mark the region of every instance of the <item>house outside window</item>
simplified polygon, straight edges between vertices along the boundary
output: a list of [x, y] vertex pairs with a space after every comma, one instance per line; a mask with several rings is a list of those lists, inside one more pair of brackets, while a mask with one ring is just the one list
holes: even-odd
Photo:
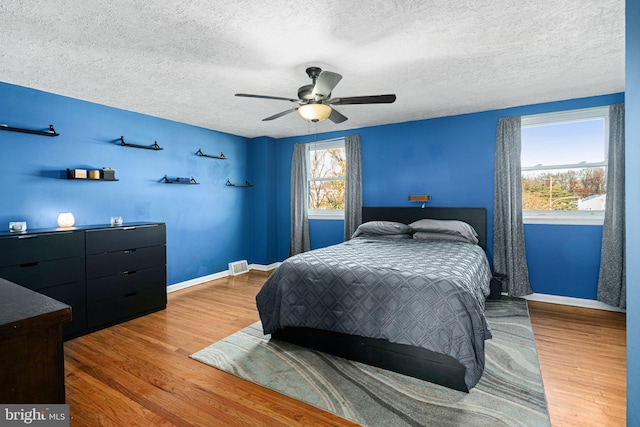
[[603, 224], [606, 196], [606, 176], [608, 152], [609, 106], [592, 108], [535, 115], [523, 116], [521, 124], [521, 147], [522, 195], [523, 217], [524, 223], [567, 224]]
[[344, 219], [346, 165], [346, 158], [344, 138], [339, 138], [307, 144], [308, 151], [309, 179], [308, 215], [310, 219]]

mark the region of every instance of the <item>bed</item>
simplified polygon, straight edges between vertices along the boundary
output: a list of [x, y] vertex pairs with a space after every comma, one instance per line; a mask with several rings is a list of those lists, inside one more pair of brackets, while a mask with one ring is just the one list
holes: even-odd
[[477, 234], [477, 244], [443, 241], [421, 241], [417, 239], [364, 235], [340, 244], [303, 253], [285, 260], [268, 279], [256, 297], [257, 305], [265, 334], [271, 334], [273, 339], [282, 340], [439, 384], [456, 390], [469, 391], [479, 380], [484, 369], [484, 341], [492, 336], [484, 314], [484, 301], [489, 293], [490, 272], [486, 254], [486, 210], [482, 208], [380, 208], [364, 207], [362, 222], [380, 221], [410, 224], [422, 219], [459, 220], [471, 225]]

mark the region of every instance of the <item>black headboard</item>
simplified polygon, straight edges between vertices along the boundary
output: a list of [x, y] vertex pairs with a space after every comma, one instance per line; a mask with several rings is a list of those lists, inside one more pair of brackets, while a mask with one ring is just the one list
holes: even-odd
[[393, 207], [362, 207], [362, 222], [375, 221], [394, 221], [409, 224], [420, 219], [458, 220], [466, 222], [474, 228], [478, 235], [479, 244], [486, 252], [487, 237], [486, 208], [445, 208]]

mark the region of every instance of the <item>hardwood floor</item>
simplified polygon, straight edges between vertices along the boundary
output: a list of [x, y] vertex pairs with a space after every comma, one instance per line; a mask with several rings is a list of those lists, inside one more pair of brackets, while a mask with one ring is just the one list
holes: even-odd
[[529, 301], [529, 308], [531, 321], [535, 336], [549, 410], [553, 426], [626, 426], [626, 315], [621, 313]]
[[[252, 384], [193, 360], [187, 356], [259, 320], [254, 297], [269, 274], [253, 271], [247, 274], [217, 280], [169, 294], [166, 310], [69, 341], [65, 345], [66, 392], [71, 414], [71, 426], [191, 426], [278, 425], [350, 426], [354, 424], [310, 406]], [[625, 323], [624, 314], [530, 302], [530, 309], [553, 426], [625, 425]]]

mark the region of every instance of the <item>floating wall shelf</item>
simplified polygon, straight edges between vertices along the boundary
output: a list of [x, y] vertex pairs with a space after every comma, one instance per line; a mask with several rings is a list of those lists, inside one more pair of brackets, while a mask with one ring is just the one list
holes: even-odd
[[222, 153], [218, 156], [206, 154], [201, 151], [201, 149], [199, 149], [196, 153], [196, 155], [203, 157], [207, 157], [209, 158], [225, 160], [227, 159], [225, 155], [221, 152]]
[[240, 187], [252, 187], [253, 185], [247, 180], [246, 179], [244, 184], [235, 184], [230, 182], [230, 180], [227, 180], [226, 184], [227, 186]]
[[31, 134], [37, 135], [44, 136], [54, 137], [59, 135], [54, 129], [53, 125], [49, 125], [49, 130], [36, 130], [28, 129], [13, 127], [6, 125], [0, 125], [0, 130]]
[[166, 184], [179, 184], [192, 185], [199, 184], [195, 179], [194, 177], [188, 178], [180, 178], [170, 179], [165, 175], [162, 181]]
[[163, 148], [158, 145], [157, 141], [154, 141], [154, 144], [149, 146], [142, 145], [129, 143], [126, 143], [123, 136], [121, 136], [120, 141], [121, 141], [120, 145], [122, 146], [129, 147], [145, 149], [154, 150], [158, 151], [159, 150], [163, 150]]

